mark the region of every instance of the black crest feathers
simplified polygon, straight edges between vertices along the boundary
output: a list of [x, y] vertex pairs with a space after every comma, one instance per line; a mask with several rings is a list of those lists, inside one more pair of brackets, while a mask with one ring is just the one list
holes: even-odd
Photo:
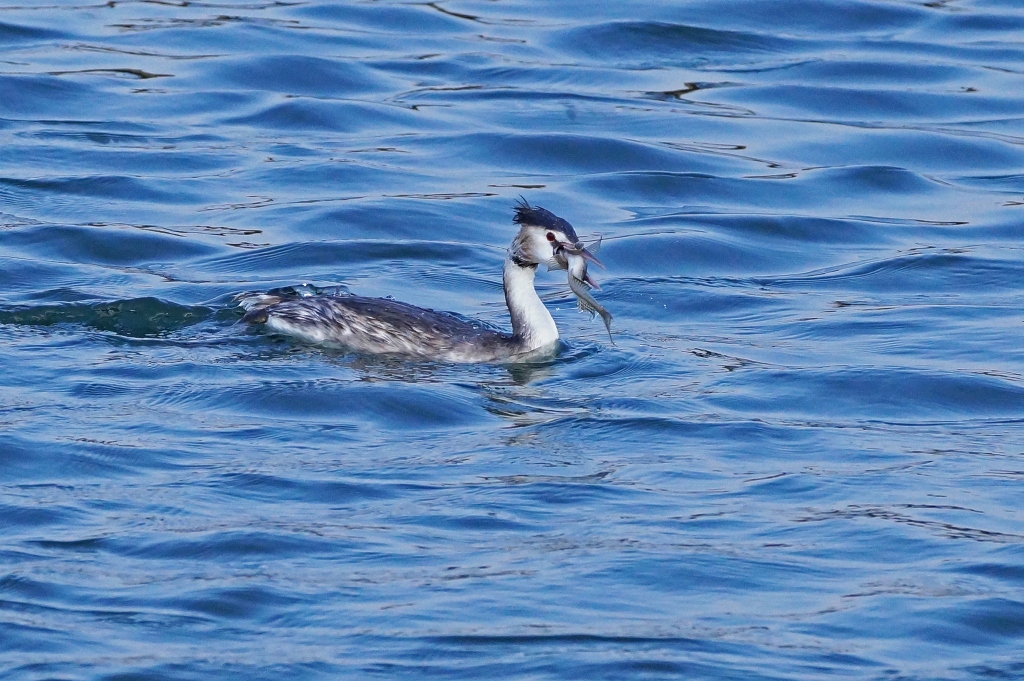
[[515, 213], [513, 220], [516, 224], [537, 226], [546, 229], [556, 230], [564, 233], [573, 244], [577, 243], [579, 239], [572, 225], [564, 219], [539, 206], [532, 206], [521, 196], [514, 207]]

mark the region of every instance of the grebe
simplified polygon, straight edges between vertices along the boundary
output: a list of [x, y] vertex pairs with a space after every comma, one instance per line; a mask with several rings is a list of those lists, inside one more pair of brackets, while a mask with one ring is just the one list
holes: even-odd
[[246, 310], [242, 322], [264, 325], [271, 330], [313, 343], [338, 346], [360, 353], [390, 354], [453, 362], [482, 362], [520, 359], [554, 349], [559, 336], [554, 320], [535, 290], [534, 283], [537, 267], [543, 263], [550, 269], [568, 270], [570, 287], [579, 299], [580, 309], [600, 313], [608, 328], [612, 317], [588, 292], [587, 287], [598, 287], [586, 270], [587, 260], [604, 267], [579, 239], [570, 223], [543, 208], [531, 206], [523, 199], [516, 204], [513, 221], [521, 227], [508, 249], [503, 271], [503, 288], [511, 319], [512, 334], [505, 334], [462, 320], [451, 314], [422, 308], [388, 299], [343, 295], [319, 295], [298, 297], [264, 294], [239, 296], [241, 304]]

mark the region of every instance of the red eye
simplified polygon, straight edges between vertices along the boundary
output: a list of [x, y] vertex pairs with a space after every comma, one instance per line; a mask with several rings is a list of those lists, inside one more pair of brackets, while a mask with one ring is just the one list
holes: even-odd
[[555, 242], [556, 238], [554, 234], [550, 232], [548, 232], [546, 236], [548, 241]]

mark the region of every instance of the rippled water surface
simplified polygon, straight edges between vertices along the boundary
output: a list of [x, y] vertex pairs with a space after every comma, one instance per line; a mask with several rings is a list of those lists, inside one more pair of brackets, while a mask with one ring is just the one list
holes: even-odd
[[[5, 679], [215, 679], [440, 678], [967, 679], [1024, 677], [1024, 50], [1024, 6], [1012, 0], [817, 0], [320, 2], [53, 1], [0, 6], [0, 675]], [[603, 234], [600, 301], [614, 314], [612, 346], [600, 322], [578, 312], [563, 275], [541, 273], [538, 281], [566, 342], [555, 360], [527, 366], [428, 364], [344, 354], [242, 327], [234, 295], [300, 284], [409, 301], [508, 328], [499, 275], [519, 194], [569, 219], [581, 234]]]

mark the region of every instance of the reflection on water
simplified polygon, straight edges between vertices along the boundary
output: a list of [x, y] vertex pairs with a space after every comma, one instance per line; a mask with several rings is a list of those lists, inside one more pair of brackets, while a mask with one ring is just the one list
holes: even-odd
[[[1011, 2], [721, 1], [572, 4], [566, 2], [294, 3], [231, 1], [19, 4], [0, 7], [0, 526], [0, 674], [6, 678], [506, 677], [511, 678], [1010, 678], [1020, 676], [1024, 382], [1020, 225], [1024, 194], [1022, 13]], [[614, 347], [557, 275], [537, 276], [565, 344], [557, 356], [523, 364], [466, 366], [355, 356], [242, 327], [237, 295], [279, 289], [392, 297], [508, 330], [500, 273], [519, 195], [603, 237], [600, 303], [614, 314]]]

